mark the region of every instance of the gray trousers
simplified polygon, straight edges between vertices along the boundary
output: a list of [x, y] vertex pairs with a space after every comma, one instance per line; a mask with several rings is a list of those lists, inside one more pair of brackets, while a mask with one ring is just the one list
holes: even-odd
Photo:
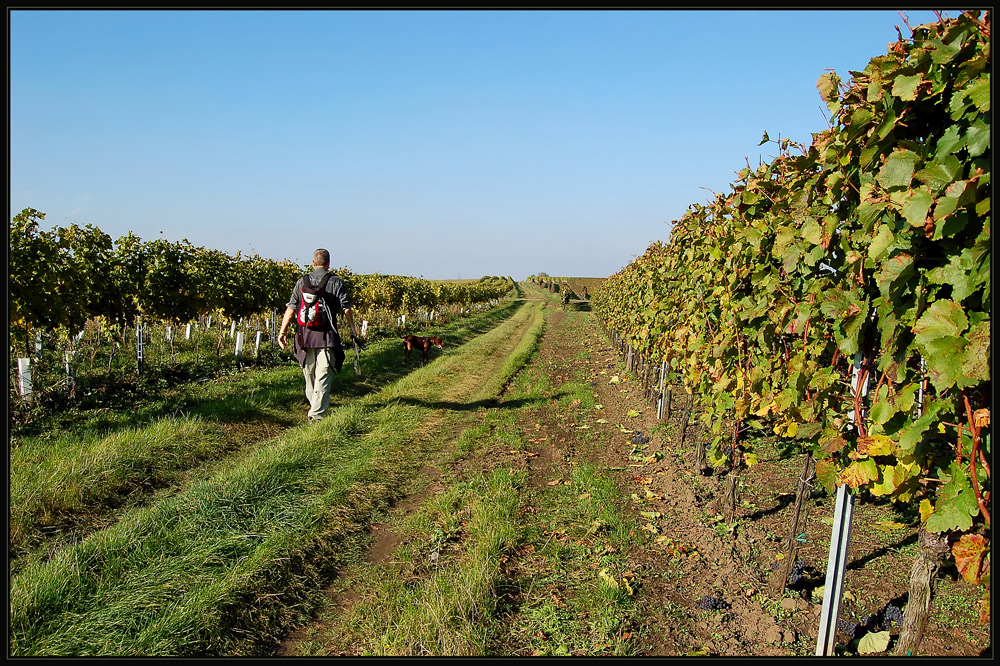
[[324, 418], [329, 410], [333, 369], [333, 350], [329, 348], [310, 348], [304, 350], [306, 355], [303, 366], [303, 373], [305, 380], [305, 394], [310, 406], [307, 417], [311, 420], [316, 420]]

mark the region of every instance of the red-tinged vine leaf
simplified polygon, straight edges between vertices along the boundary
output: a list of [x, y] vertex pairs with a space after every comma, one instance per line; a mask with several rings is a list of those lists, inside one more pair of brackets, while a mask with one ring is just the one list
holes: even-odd
[[982, 535], [964, 534], [952, 547], [952, 552], [955, 558], [956, 566], [966, 581], [972, 584], [979, 584], [980, 580], [984, 575], [989, 573], [986, 555], [989, 551], [988, 541]]
[[822, 438], [820, 440], [820, 447], [822, 452], [827, 455], [831, 455], [839, 451], [848, 444], [847, 440], [839, 435], [833, 435], [833, 436]]
[[987, 319], [974, 327], [967, 336], [967, 342], [962, 359], [961, 366], [962, 373], [957, 382], [959, 387], [975, 386], [981, 381], [990, 381], [991, 321]]
[[829, 72], [820, 76], [817, 82], [817, 87], [822, 99], [828, 102], [835, 101], [839, 94], [839, 89], [840, 77], [833, 72]]
[[876, 463], [872, 459], [868, 459], [853, 462], [842, 471], [840, 476], [843, 483], [854, 489], [868, 484], [878, 479], [878, 471]]

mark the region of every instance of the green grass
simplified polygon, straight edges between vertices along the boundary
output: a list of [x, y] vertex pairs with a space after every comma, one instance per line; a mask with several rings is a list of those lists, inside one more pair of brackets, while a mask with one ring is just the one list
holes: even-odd
[[502, 557], [519, 541], [518, 511], [525, 474], [498, 467], [456, 484], [431, 499], [401, 527], [410, 537], [393, 555], [388, 563], [363, 567], [352, 579], [354, 585], [365, 589], [364, 599], [325, 636], [327, 641], [370, 655], [407, 655], [471, 656], [485, 654], [490, 627], [495, 623], [496, 587], [502, 576]]
[[268, 643], [315, 608], [320, 580], [360, 552], [367, 536], [365, 526], [398, 495], [400, 486], [422, 462], [422, 443], [411, 438], [442, 404], [450, 404], [447, 389], [474, 367], [484, 375], [471, 394], [480, 398], [492, 389], [513, 349], [496, 359], [498, 351], [536, 326], [537, 308], [523, 307], [501, 325], [386, 388], [344, 405], [319, 424], [295, 428], [215, 467], [213, 473], [176, 494], [124, 513], [116, 524], [54, 554], [47, 562], [33, 562], [11, 580], [10, 648], [13, 655], [259, 655]]
[[[302, 374], [297, 364], [275, 369], [250, 368], [202, 382], [190, 382], [141, 397], [131, 409], [102, 408], [77, 412], [74, 420], [52, 419], [52, 428], [43, 434], [14, 436], [11, 442], [10, 506], [10, 554], [17, 560], [37, 547], [36, 557], [47, 557], [47, 551], [64, 541], [74, 540], [113, 518], [117, 510], [149, 501], [155, 491], [191, 481], [206, 462], [219, 459], [305, 420]], [[407, 375], [419, 366], [402, 364], [398, 340], [384, 340], [373, 343], [363, 354], [363, 374], [359, 379], [351, 368], [352, 350], [342, 372], [334, 377], [331, 404], [334, 410]], [[439, 331], [451, 350], [495, 327], [520, 306], [509, 300], [498, 307], [451, 323]], [[505, 381], [511, 369], [505, 368], [498, 381]], [[509, 364], [524, 361], [522, 351]], [[537, 336], [524, 342], [529, 346], [537, 341]]]

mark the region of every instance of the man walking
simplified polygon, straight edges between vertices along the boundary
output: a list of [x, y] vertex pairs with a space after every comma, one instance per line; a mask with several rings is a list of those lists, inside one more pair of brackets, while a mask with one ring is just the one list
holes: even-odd
[[[320, 420], [326, 416], [329, 409], [332, 378], [333, 371], [339, 373], [346, 355], [337, 328], [337, 313], [341, 312], [350, 328], [352, 338], [361, 348], [365, 344], [358, 338], [350, 302], [345, 286], [341, 280], [329, 272], [330, 254], [326, 249], [316, 249], [313, 255], [312, 271], [301, 278], [295, 284], [283, 318], [277, 340], [283, 350], [287, 342], [286, 334], [292, 318], [296, 317], [295, 355], [302, 368], [305, 381], [305, 393], [310, 406], [307, 417], [311, 421]], [[319, 292], [315, 301], [311, 293], [315, 291]]]

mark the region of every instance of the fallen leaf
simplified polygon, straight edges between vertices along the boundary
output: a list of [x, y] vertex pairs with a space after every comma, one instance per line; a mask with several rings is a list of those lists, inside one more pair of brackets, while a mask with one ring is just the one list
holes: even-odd
[[887, 631], [873, 632], [864, 635], [860, 640], [858, 646], [858, 654], [874, 654], [883, 652], [887, 649], [891, 634]]
[[553, 481], [551, 481], [546, 484], [549, 486], [556, 486], [561, 484], [562, 482], [561, 478]]
[[640, 412], [637, 410], [632, 409], [627, 412], [627, 417], [636, 417], [640, 416]]

